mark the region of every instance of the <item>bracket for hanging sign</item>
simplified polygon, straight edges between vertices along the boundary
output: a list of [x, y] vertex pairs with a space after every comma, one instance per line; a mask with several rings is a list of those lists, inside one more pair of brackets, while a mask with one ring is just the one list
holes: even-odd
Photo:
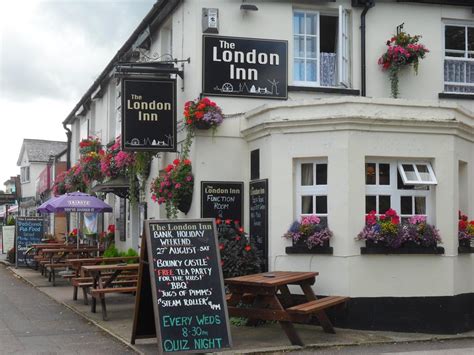
[[404, 25], [404, 23], [401, 24], [396, 27], [396, 32], [397, 36], [402, 32]]

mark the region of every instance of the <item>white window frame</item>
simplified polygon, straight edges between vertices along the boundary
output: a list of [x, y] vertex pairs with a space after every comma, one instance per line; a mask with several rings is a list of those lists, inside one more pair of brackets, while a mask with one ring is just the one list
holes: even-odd
[[[379, 205], [378, 196], [382, 195], [385, 196], [390, 195], [390, 207], [396, 211], [401, 218], [408, 218], [414, 216], [426, 216], [428, 223], [433, 223], [434, 217], [434, 191], [432, 185], [428, 185], [429, 189], [427, 190], [416, 189], [410, 190], [406, 190], [398, 189], [398, 176], [397, 176], [399, 161], [395, 159], [386, 158], [388, 159], [367, 158], [364, 165], [364, 181], [366, 189], [365, 196], [377, 196], [376, 201], [376, 208], [379, 213]], [[379, 164], [390, 164], [390, 185], [379, 185]], [[365, 183], [365, 164], [369, 164], [372, 163], [376, 164], [376, 185], [369, 185]], [[401, 214], [401, 198], [407, 196], [412, 196], [412, 214]], [[425, 214], [416, 214], [414, 202], [416, 197], [425, 197]], [[426, 161], [409, 161], [410, 164], [426, 164]]]
[[[320, 13], [316, 11], [297, 9], [293, 10], [293, 15], [292, 22], [294, 19], [294, 15], [300, 13], [304, 14], [305, 22], [306, 22], [306, 14], [316, 15], [316, 35], [309, 35], [311, 38], [316, 36], [316, 75], [317, 81], [310, 81], [306, 80], [307, 73], [306, 68], [306, 62], [308, 58], [306, 55], [307, 52], [306, 47], [306, 40], [307, 36], [306, 31], [306, 26], [304, 26], [305, 30], [304, 34], [297, 33], [292, 32], [293, 42], [293, 46], [295, 42], [294, 40], [295, 36], [299, 36], [303, 35], [304, 41], [304, 57], [295, 57], [295, 52], [293, 49], [293, 67], [295, 64], [296, 59], [300, 60], [304, 60], [304, 74], [305, 80], [294, 80], [294, 85], [305, 86], [320, 86], [320, 22]], [[293, 74], [294, 76], [294, 69]], [[293, 25], [294, 27], [294, 21]]]
[[21, 179], [21, 183], [29, 183], [30, 181], [30, 166], [24, 166], [19, 170], [21, 170], [21, 174], [20, 175]]
[[[443, 65], [443, 79], [445, 75], [444, 71], [445, 71], [444, 63], [448, 60], [450, 61], [471, 62], [474, 64], [474, 57], [469, 59], [469, 54], [474, 54], [474, 50], [469, 51], [468, 44], [468, 28], [474, 28], [474, 23], [454, 22], [445, 22], [443, 26], [443, 54], [444, 58]], [[451, 50], [446, 48], [446, 39], [445, 41], [446, 28], [447, 26], [452, 27], [464, 27], [466, 31], [465, 40], [465, 50]], [[469, 87], [474, 87], [474, 83], [467, 83], [467, 78], [466, 76], [467, 70], [464, 70], [464, 82], [449, 82], [444, 80], [444, 92], [453, 92], [463, 94], [463, 92], [451, 91], [446, 91], [446, 86]], [[459, 53], [464, 53], [464, 57], [457, 57], [446, 55], [446, 52]], [[469, 92], [466, 94], [470, 94]]]
[[[398, 169], [402, 178], [404, 185], [437, 185], [437, 180], [431, 165], [429, 162], [398, 162]], [[422, 165], [428, 168], [428, 173], [430, 176], [430, 180], [424, 180], [421, 176], [418, 170], [418, 165]], [[416, 176], [416, 180], [412, 180], [408, 179], [404, 166], [405, 165], [411, 165], [413, 168]]]
[[[296, 162], [296, 172], [295, 176], [296, 180], [295, 183], [296, 189], [296, 219], [300, 220], [299, 219], [303, 216], [316, 215], [319, 217], [323, 217], [327, 218], [329, 209], [328, 188], [328, 180], [329, 176], [327, 176], [326, 185], [316, 185], [316, 164], [326, 164], [328, 167], [328, 160], [322, 158], [318, 159], [298, 159]], [[313, 164], [313, 185], [301, 185], [302, 171], [302, 164]], [[302, 213], [302, 196], [312, 196], [313, 200], [313, 209], [314, 213], [306, 214]], [[327, 213], [316, 213], [316, 196], [326, 196], [327, 202]]]
[[[298, 80], [293, 79], [293, 84], [299, 86], [325, 87], [327, 86], [321, 86], [320, 76], [320, 65], [321, 61], [320, 50], [320, 17], [321, 15], [338, 17], [337, 59], [336, 78], [337, 85], [340, 87], [351, 88], [350, 71], [350, 37], [349, 33], [350, 29], [350, 13], [340, 5], [338, 8], [338, 14], [334, 13], [328, 14], [305, 9], [293, 9], [293, 22], [295, 13], [303, 13], [306, 18], [306, 14], [316, 14], [316, 61], [317, 81]], [[307, 57], [295, 57], [295, 52], [293, 49], [293, 67], [295, 64], [295, 60], [297, 59], [306, 61]], [[302, 34], [296, 34], [292, 32], [294, 46], [294, 37]], [[304, 41], [304, 51], [306, 56], [306, 40]], [[304, 73], [306, 79], [306, 64]]]

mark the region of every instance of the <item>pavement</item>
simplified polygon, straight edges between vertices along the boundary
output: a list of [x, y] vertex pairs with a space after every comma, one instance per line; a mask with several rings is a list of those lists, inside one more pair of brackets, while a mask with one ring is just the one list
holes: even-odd
[[[390, 332], [382, 331], [365, 331], [336, 328], [336, 334], [330, 334], [324, 333], [321, 327], [312, 325], [296, 325], [297, 330], [306, 346], [303, 348], [299, 346], [292, 346], [278, 324], [268, 322], [264, 325], [256, 327], [236, 326], [231, 324], [231, 333], [233, 341], [233, 348], [221, 354], [243, 354], [260, 353], [275, 354], [284, 352], [311, 353], [316, 351], [328, 354], [339, 353], [339, 349], [348, 349], [350, 354], [350, 346], [373, 346], [433, 341], [453, 340], [461, 342], [468, 339], [468, 344], [460, 349], [470, 348], [469, 354], [474, 347], [474, 331], [453, 335]], [[130, 345], [134, 307], [134, 296], [120, 294], [107, 296], [107, 304], [108, 320], [103, 322], [99, 305], [95, 314], [90, 312], [90, 306], [83, 304], [82, 294], [80, 291], [76, 302], [72, 300], [72, 288], [67, 281], [57, 277], [58, 286], [54, 287], [37, 271], [23, 268], [14, 269], [13, 267], [9, 270], [49, 297], [47, 304], [51, 304], [52, 300], [68, 308], [130, 348], [138, 353], [145, 354], [157, 354], [157, 348], [156, 339], [150, 339], [138, 340], [134, 346]], [[45, 298], [43, 296], [36, 304], [43, 304]], [[366, 353], [378, 353], [368, 351]]]
[[109, 353], [120, 354], [135, 353], [132, 349], [92, 324], [85, 319], [28, 285], [0, 264], [0, 354], [104, 354]]

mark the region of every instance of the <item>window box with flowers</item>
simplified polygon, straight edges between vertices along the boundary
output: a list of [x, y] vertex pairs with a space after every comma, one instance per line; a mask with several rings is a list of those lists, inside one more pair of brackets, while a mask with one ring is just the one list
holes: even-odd
[[185, 122], [188, 128], [195, 129], [193, 128], [204, 130], [212, 129], [214, 134], [217, 128], [223, 121], [223, 116], [222, 111], [218, 105], [214, 102], [205, 97], [201, 99], [197, 99], [193, 101], [189, 101], [185, 103], [184, 114]]
[[316, 215], [310, 215], [308, 216], [303, 216], [299, 222], [297, 221], [293, 222], [288, 231], [283, 236], [283, 237], [292, 241], [292, 246], [286, 248], [286, 254], [333, 254], [333, 248], [329, 246], [329, 241], [333, 234], [324, 222]]
[[474, 247], [472, 244], [474, 240], [474, 220], [469, 221], [467, 215], [465, 215], [459, 210], [458, 234], [459, 245], [458, 249], [458, 253], [474, 253]]
[[441, 240], [438, 230], [433, 226], [425, 222], [427, 217], [421, 216], [412, 216], [405, 223], [400, 223], [400, 218], [393, 209], [388, 209], [386, 213], [379, 216], [373, 211], [366, 215], [366, 224], [364, 228], [357, 236], [356, 240], [365, 240], [366, 246], [361, 248], [361, 254], [444, 254], [444, 248], [438, 246]]

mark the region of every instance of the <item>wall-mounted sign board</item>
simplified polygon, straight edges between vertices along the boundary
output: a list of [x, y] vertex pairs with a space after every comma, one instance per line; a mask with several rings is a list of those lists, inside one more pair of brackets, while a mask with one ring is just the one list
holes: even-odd
[[[216, 227], [213, 219], [201, 219], [199, 220], [146, 220], [145, 225], [145, 234], [141, 249], [141, 261], [131, 342], [141, 338], [157, 337], [158, 341], [159, 353], [200, 353], [216, 351], [231, 347], [231, 339], [220, 259], [218, 248]], [[150, 310], [151, 305], [154, 313], [152, 318]]]
[[244, 187], [243, 182], [233, 182], [203, 181], [201, 183], [201, 218], [215, 218], [237, 220], [242, 226], [243, 222], [243, 209]]
[[122, 112], [122, 149], [130, 151], [176, 151], [176, 133], [177, 129], [176, 112], [176, 81], [168, 79], [140, 79], [124, 78], [122, 81], [122, 98], [121, 102]]
[[230, 96], [256, 98], [287, 99], [288, 74], [287, 70], [288, 66], [287, 41], [249, 38], [230, 37], [210, 35], [203, 35], [203, 94], [217, 96]]
[[254, 242], [258, 253], [263, 263], [262, 268], [263, 272], [268, 270], [268, 182], [267, 178], [262, 180], [257, 180], [249, 182], [249, 235]]

